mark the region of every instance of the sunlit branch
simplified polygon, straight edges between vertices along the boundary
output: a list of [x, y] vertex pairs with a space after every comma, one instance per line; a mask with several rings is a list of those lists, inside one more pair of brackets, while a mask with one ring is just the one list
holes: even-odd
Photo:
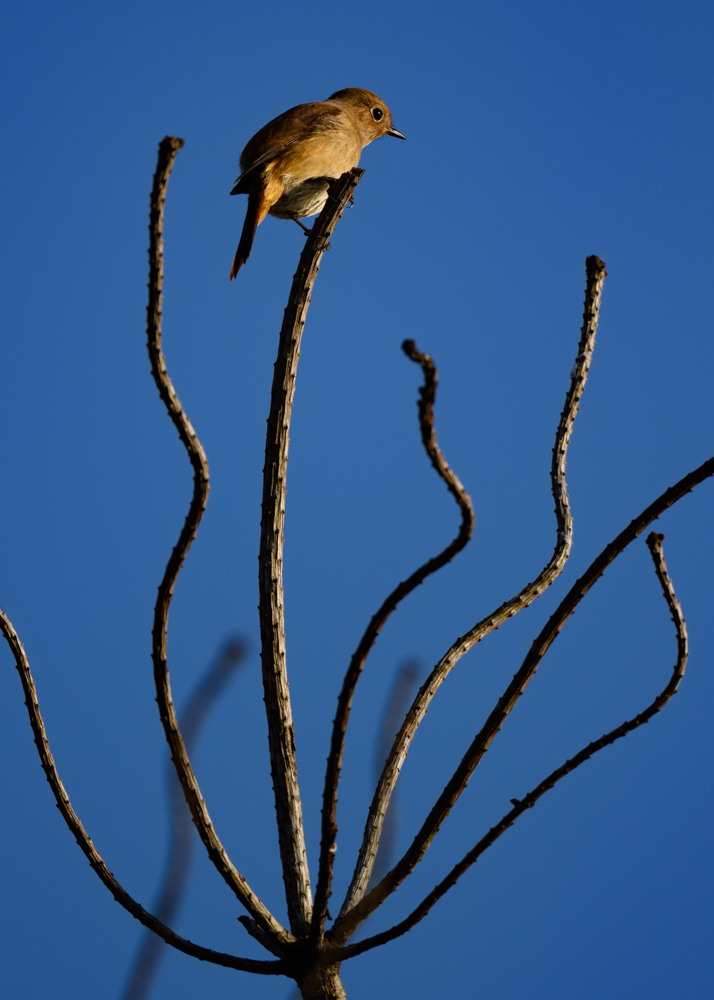
[[144, 925], [173, 947], [193, 957], [229, 968], [269, 975], [285, 974], [282, 961], [265, 961], [240, 958], [201, 946], [181, 937], [144, 908], [130, 896], [109, 870], [90, 838], [73, 808], [59, 775], [50, 748], [40, 709], [35, 685], [23, 646], [13, 626], [5, 614], [0, 610], [0, 628], [13, 654], [23, 687], [28, 714], [41, 764], [61, 814], [90, 865], [119, 904]]
[[547, 650], [579, 603], [616, 557], [650, 525], [654, 520], [706, 478], [714, 474], [714, 457], [690, 473], [654, 501], [597, 557], [582, 577], [575, 583], [534, 642], [526, 658], [446, 786], [406, 854], [396, 866], [362, 902], [360, 912], [371, 912], [406, 876], [420, 860], [433, 836], [434, 827], [442, 822], [495, 737], [510, 712], [530, 681]]
[[671, 580], [668, 575], [661, 546], [665, 536], [651, 532], [647, 539], [657, 575], [675, 626], [677, 642], [677, 658], [669, 682], [645, 710], [634, 717], [592, 742], [554, 771], [522, 799], [512, 799], [513, 807], [475, 846], [424, 899], [407, 918], [387, 931], [346, 947], [342, 953], [343, 958], [352, 957], [404, 934], [419, 922], [477, 860], [522, 814], [564, 777], [599, 751], [648, 721], [667, 704], [676, 692], [684, 674], [688, 656], [687, 632], [681, 608], [677, 600]]
[[331, 184], [328, 200], [308, 236], [294, 279], [283, 321], [274, 373], [266, 439], [259, 563], [260, 614], [262, 673], [268, 729], [270, 757], [284, 883], [291, 929], [298, 935], [306, 930], [312, 914], [312, 903], [295, 754], [295, 739], [287, 677], [283, 585], [283, 545], [289, 433], [301, 339], [312, 290], [322, 256], [329, 245], [328, 241], [363, 172], [356, 168]]
[[336, 819], [337, 797], [348, 722], [356, 686], [367, 658], [385, 622], [400, 603], [429, 576], [448, 563], [465, 547], [472, 535], [475, 517], [472, 503], [459, 479], [447, 463], [437, 442], [434, 421], [434, 411], [438, 374], [431, 357], [418, 351], [414, 341], [405, 341], [402, 346], [407, 356], [421, 366], [424, 378], [418, 405], [419, 424], [423, 444], [432, 465], [456, 501], [461, 513], [461, 523], [457, 535], [439, 554], [429, 559], [391, 592], [370, 621], [353, 655], [344, 679], [333, 724], [330, 752], [328, 757], [323, 797], [320, 866], [313, 921], [313, 937], [320, 938], [323, 932], [330, 892], [336, 846], [337, 826]]
[[262, 929], [279, 945], [291, 940], [291, 936], [269, 912], [231, 862], [214, 828], [189, 759], [179, 727], [172, 698], [167, 662], [167, 633], [169, 608], [178, 575], [196, 533], [207, 503], [209, 488], [208, 464], [204, 450], [179, 400], [168, 374], [161, 346], [161, 315], [163, 272], [163, 215], [168, 181], [175, 158], [184, 141], [167, 136], [161, 143], [151, 198], [149, 259], [150, 263], [149, 300], [147, 311], [147, 340], [152, 372], [161, 397], [176, 428], [194, 470], [194, 486], [189, 510], [182, 531], [169, 559], [157, 596], [152, 634], [152, 655], [159, 712], [176, 771], [197, 829], [211, 860], [226, 882]]
[[575, 363], [570, 375], [570, 384], [557, 431], [552, 455], [551, 482], [556, 518], [556, 543], [552, 557], [537, 578], [456, 641], [436, 666], [420, 690], [395, 741], [370, 808], [357, 866], [338, 920], [332, 932], [335, 940], [343, 941], [354, 929], [406, 876], [423, 855], [449, 810], [463, 790], [471, 772], [464, 771], [457, 785], [450, 781], [447, 806], [446, 791], [432, 811], [408, 854], [379, 885], [370, 891], [370, 902], [360, 907], [360, 901], [367, 890], [387, 806], [410, 745], [434, 695], [461, 657], [495, 629], [534, 601], [560, 574], [569, 555], [572, 543], [572, 521], [565, 480], [565, 469], [568, 446], [592, 358], [605, 273], [604, 263], [598, 257], [588, 257], [586, 261], [586, 288], [583, 325]]

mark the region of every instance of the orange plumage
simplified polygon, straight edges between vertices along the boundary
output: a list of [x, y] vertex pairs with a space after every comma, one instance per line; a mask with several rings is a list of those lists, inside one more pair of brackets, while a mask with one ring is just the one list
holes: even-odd
[[230, 194], [248, 194], [248, 205], [242, 233], [230, 274], [231, 281], [249, 257], [257, 228], [268, 213], [281, 218], [297, 220], [320, 212], [325, 203], [330, 180], [339, 177], [358, 164], [362, 148], [378, 137], [389, 135], [406, 138], [393, 127], [389, 109], [375, 94], [360, 88], [349, 88], [335, 93], [327, 101], [304, 104], [291, 109], [270, 122], [250, 139], [240, 157], [241, 172]]

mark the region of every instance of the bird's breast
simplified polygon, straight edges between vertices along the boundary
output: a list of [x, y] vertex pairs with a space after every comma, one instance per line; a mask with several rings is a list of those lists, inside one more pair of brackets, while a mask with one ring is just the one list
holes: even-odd
[[270, 176], [283, 185], [283, 193], [270, 209], [270, 214], [283, 218], [312, 216], [320, 212], [326, 201], [330, 179], [337, 178], [357, 165], [360, 157], [361, 145], [358, 137], [350, 130], [334, 130], [314, 133], [294, 143], [277, 157], [269, 166]]

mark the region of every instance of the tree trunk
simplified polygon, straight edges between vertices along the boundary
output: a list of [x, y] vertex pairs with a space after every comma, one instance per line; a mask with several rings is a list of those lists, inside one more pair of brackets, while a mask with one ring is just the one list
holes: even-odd
[[303, 1000], [346, 1000], [346, 994], [339, 975], [339, 964], [325, 967], [318, 964], [312, 968], [308, 974], [298, 983]]

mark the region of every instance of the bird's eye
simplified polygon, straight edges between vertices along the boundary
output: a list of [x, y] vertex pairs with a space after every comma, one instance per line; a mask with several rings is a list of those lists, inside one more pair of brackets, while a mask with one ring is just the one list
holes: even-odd
[[371, 113], [375, 121], [379, 121], [383, 118], [383, 113], [382, 109], [378, 108], [373, 108]]

